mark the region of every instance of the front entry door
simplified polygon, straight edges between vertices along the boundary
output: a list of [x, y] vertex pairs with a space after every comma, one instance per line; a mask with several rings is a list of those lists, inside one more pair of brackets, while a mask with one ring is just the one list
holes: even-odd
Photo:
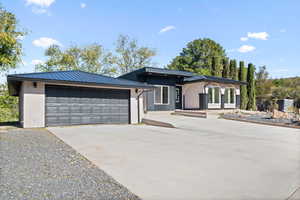
[[176, 109], [182, 109], [182, 87], [180, 86], [176, 86], [176, 91], [175, 96], [176, 94], [175, 99]]

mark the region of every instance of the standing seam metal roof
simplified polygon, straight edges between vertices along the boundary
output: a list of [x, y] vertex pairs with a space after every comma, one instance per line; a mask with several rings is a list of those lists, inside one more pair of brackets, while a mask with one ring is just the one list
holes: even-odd
[[148, 88], [152, 88], [152, 86], [145, 84], [147, 83], [142, 83], [134, 81], [124, 79], [120, 78], [115, 78], [101, 75], [77, 70], [74, 70], [70, 71], [60, 71], [50, 72], [32, 73], [22, 74], [8, 75], [7, 78], [9, 80], [30, 80], [51, 81], [70, 82], [74, 83], [95, 84], [103, 85], [118, 86], [129, 87]]

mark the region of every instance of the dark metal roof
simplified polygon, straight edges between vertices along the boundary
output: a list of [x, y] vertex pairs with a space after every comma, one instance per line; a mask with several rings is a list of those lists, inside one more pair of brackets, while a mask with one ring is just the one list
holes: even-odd
[[20, 74], [8, 75], [7, 78], [8, 82], [13, 81], [20, 81], [27, 80], [38, 81], [51, 82], [72, 83], [79, 84], [94, 85], [113, 86], [127, 88], [150, 88], [154, 87], [146, 84], [134, 81], [127, 80], [119, 78], [115, 78], [101, 75], [77, 70], [72, 70], [74, 71], [60, 71], [48, 72], [34, 73]]
[[161, 68], [145, 67], [146, 68], [142, 68], [146, 71], [144, 72], [152, 73], [161, 74], [172, 75], [183, 76], [190, 77], [194, 75], [194, 73], [185, 71], [173, 70], [172, 70]]
[[226, 78], [210, 76], [202, 75], [197, 75], [199, 76], [195, 76], [187, 78], [184, 79], [184, 83], [195, 82], [203, 81], [212, 82], [225, 83], [230, 84], [247, 85], [247, 83], [245, 82], [234, 80]]
[[138, 69], [134, 71], [124, 74], [120, 76], [121, 78], [130, 79], [131, 75], [140, 76], [138, 75], [145, 74], [157, 74], [162, 75], [179, 76], [184, 77], [184, 81], [185, 83], [201, 81], [205, 81], [232, 84], [245, 85], [248, 83], [239, 81], [226, 78], [210, 76], [202, 75], [198, 75], [191, 72], [175, 70], [171, 70], [167, 69], [150, 67], [143, 67], [145, 68]]
[[190, 77], [194, 75], [194, 73], [185, 71], [175, 70], [171, 70], [162, 68], [148, 67], [143, 67], [145, 68], [138, 69], [134, 71], [127, 73], [124, 74], [118, 77], [125, 77], [129, 75], [130, 74], [134, 74], [132, 73], [139, 74], [150, 74], [165, 75], [172, 75], [177, 76]]

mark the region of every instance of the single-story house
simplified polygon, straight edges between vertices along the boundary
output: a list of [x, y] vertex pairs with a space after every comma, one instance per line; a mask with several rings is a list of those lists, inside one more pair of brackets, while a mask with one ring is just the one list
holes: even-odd
[[62, 71], [8, 75], [7, 77], [10, 95], [19, 97], [19, 114], [22, 127], [29, 128], [38, 127], [88, 124], [113, 123], [120, 124], [129, 123], [139, 123], [146, 111], [171, 111], [177, 109], [192, 109], [196, 110], [219, 109], [232, 109], [239, 108], [240, 102], [240, 85], [247, 83], [229, 79], [207, 76], [196, 75], [190, 72], [163, 69], [157, 68], [145, 67], [123, 75], [117, 78], [108, 77], [102, 75], [79, 71]]
[[177, 109], [194, 110], [221, 109], [235, 109], [240, 107], [240, 85], [246, 85], [247, 83], [230, 79], [218, 77], [199, 75], [195, 75], [194, 73], [183, 71], [171, 70], [159, 68], [145, 67], [122, 75], [118, 78], [121, 78], [144, 83], [155, 86], [156, 89], [144, 92], [144, 110], [149, 111], [168, 111]]

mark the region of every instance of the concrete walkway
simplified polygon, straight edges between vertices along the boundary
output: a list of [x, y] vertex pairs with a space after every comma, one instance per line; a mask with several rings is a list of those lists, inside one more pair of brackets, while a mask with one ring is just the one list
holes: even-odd
[[157, 117], [175, 124], [178, 128], [174, 129], [140, 125], [105, 125], [58, 128], [48, 128], [53, 133], [101, 168], [134, 193], [146, 200], [169, 199], [280, 199], [287, 199], [300, 185], [300, 130], [294, 129], [265, 126], [212, 118], [204, 119], [179, 116], [171, 116], [167, 114], [163, 114]]

